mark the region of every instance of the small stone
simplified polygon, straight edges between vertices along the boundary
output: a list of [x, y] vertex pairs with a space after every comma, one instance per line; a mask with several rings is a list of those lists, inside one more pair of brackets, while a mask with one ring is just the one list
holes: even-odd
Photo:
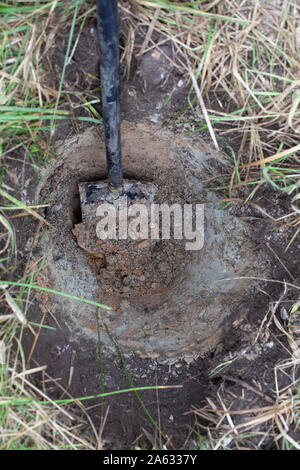
[[130, 303], [126, 300], [122, 300], [120, 304], [120, 306], [122, 310], [126, 310], [130, 309]]
[[285, 321], [286, 320], [288, 320], [289, 316], [289, 315], [286, 309], [284, 308], [286, 307], [281, 307], [280, 312], [281, 319]]
[[164, 272], [168, 271], [169, 267], [168, 263], [167, 262], [163, 262], [159, 264], [159, 271]]
[[145, 239], [147, 240], [143, 240], [137, 243], [136, 246], [137, 249], [142, 249], [146, 248], [150, 245], [151, 241], [150, 239]]
[[141, 269], [140, 268], [136, 268], [133, 272], [136, 277], [138, 277], [142, 275], [143, 274]]
[[128, 286], [123, 286], [122, 289], [122, 293], [126, 293], [130, 292], [130, 287]]
[[129, 276], [125, 276], [123, 279], [123, 285], [125, 286], [129, 286], [129, 285], [131, 281], [130, 277]]
[[264, 349], [271, 348], [274, 346], [274, 342], [273, 341], [269, 341], [269, 342], [264, 344], [263, 347]]
[[189, 365], [194, 361], [194, 360], [193, 356], [186, 356], [183, 358], [185, 362]]

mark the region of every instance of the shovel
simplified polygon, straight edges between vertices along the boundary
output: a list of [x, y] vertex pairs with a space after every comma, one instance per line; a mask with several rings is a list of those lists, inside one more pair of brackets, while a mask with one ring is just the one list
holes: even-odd
[[[100, 257], [103, 255], [103, 244], [96, 239], [95, 230], [96, 217], [101, 204], [112, 204], [118, 211], [121, 202], [124, 213], [124, 200], [128, 207], [136, 203], [148, 206], [155, 200], [156, 188], [152, 183], [129, 180], [123, 180], [122, 158], [121, 151], [120, 112], [120, 104], [119, 53], [118, 15], [117, 0], [97, 0], [98, 33], [100, 50], [100, 73], [102, 97], [102, 112], [104, 125], [107, 168], [108, 172], [108, 180], [102, 181], [79, 183], [79, 189], [82, 218], [82, 223], [75, 226], [74, 233], [80, 246], [92, 255]], [[124, 230], [121, 237], [124, 241]]]

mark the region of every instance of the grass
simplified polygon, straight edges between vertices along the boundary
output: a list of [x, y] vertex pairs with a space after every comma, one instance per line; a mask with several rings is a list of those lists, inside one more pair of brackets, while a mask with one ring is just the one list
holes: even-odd
[[[258, 186], [267, 182], [277, 189], [291, 196], [291, 210], [286, 216], [286, 222], [293, 226], [294, 232], [286, 246], [287, 251], [298, 237], [300, 232], [299, 202], [300, 174], [300, 152], [299, 142], [300, 122], [299, 91], [299, 66], [300, 40], [295, 28], [299, 21], [300, 9], [296, 2], [288, 1], [275, 7], [267, 2], [249, 1], [237, 2], [233, 0], [218, 2], [195, 2], [191, 6], [184, 2], [135, 0], [142, 17], [142, 28], [146, 24], [165, 37], [161, 42], [169, 40], [174, 54], [186, 59], [175, 62], [179, 72], [192, 81], [187, 105], [164, 125], [168, 127], [175, 126], [189, 129], [193, 122], [193, 130], [187, 133], [199, 133], [208, 130], [214, 146], [218, 148], [224, 139], [231, 141], [234, 146], [229, 155], [235, 162], [233, 173], [223, 180], [221, 189], [225, 189], [230, 197], [233, 189], [251, 186], [253, 190], [250, 199]], [[189, 115], [188, 121], [184, 122], [184, 115]]]
[[[245, 155], [247, 163], [263, 160], [268, 155], [277, 153], [283, 148], [288, 149], [298, 144], [300, 125], [299, 96], [299, 39], [295, 33], [295, 25], [299, 16], [299, 7], [291, 1], [285, 3], [285, 8], [270, 6], [267, 2], [245, 1], [241, 2], [227, 1], [217, 2], [213, 13], [210, 8], [211, 2], [193, 2], [192, 6], [182, 2], [169, 2], [136, 0], [142, 14], [144, 23], [153, 21], [155, 11], [160, 10], [153, 28], [171, 41], [174, 52], [186, 58], [185, 62], [177, 62], [178, 70], [188, 77], [193, 70], [206, 105], [200, 109], [195, 109], [195, 102], [190, 104], [194, 117], [194, 122], [198, 124], [194, 132], [201, 131], [211, 123], [211, 137], [215, 134], [231, 139], [231, 134], [240, 146], [237, 153]], [[291, 157], [288, 163], [294, 162], [297, 177], [299, 181], [299, 161], [295, 152]], [[248, 179], [249, 173], [241, 167], [239, 171], [241, 182]], [[275, 172], [271, 170], [268, 180], [279, 179]], [[213, 96], [218, 97], [218, 102], [212, 107], [211, 100]], [[185, 107], [175, 122], [189, 109]], [[286, 176], [282, 174], [281, 179], [287, 181]], [[191, 84], [191, 91], [195, 88], [195, 84]], [[205, 12], [205, 5], [210, 11]]]
[[[195, 407], [193, 411], [199, 417], [206, 420], [208, 424], [206, 430], [210, 438], [209, 445], [213, 450], [224, 449], [247, 449], [276, 448], [280, 450], [299, 450], [300, 397], [299, 380], [297, 373], [300, 363], [300, 354], [299, 301], [295, 302], [288, 314], [288, 328], [284, 328], [275, 313], [282, 306], [280, 299], [270, 307], [271, 317], [281, 335], [281, 342], [285, 336], [289, 344], [289, 357], [274, 365], [274, 380], [273, 387], [267, 391], [267, 397], [264, 396], [258, 383], [252, 386], [248, 383], [228, 376], [228, 380], [240, 382], [239, 410], [233, 403], [236, 397], [232, 398], [232, 394], [228, 394], [226, 388], [221, 389], [214, 400], [208, 398], [206, 405], [201, 408]], [[256, 401], [255, 406], [251, 406], [251, 402], [247, 396], [249, 390], [268, 403], [261, 405]], [[211, 371], [215, 375], [230, 364], [229, 360], [227, 364], [221, 364], [217, 371]], [[239, 362], [244, 352], [232, 359]], [[198, 430], [203, 430], [203, 426], [198, 425]], [[284, 386], [282, 380], [283, 376], [286, 380]]]
[[[15, 183], [17, 177], [11, 174], [7, 162], [15, 152], [21, 149], [19, 160], [22, 166], [26, 165], [37, 169], [52, 152], [49, 142], [45, 141], [45, 135], [62, 119], [69, 119], [73, 112], [60, 108], [63, 76], [59, 90], [54, 89], [45, 82], [47, 72], [41, 61], [43, 49], [50, 47], [55, 38], [49, 35], [49, 26], [55, 17], [60, 22], [73, 18], [74, 25], [83, 2], [34, 2], [27, 5], [17, 1], [13, 2], [8, 1], [0, 5], [1, 20], [0, 31], [0, 54], [1, 58], [0, 85], [1, 174], [1, 194], [3, 201], [0, 211], [1, 241], [6, 240], [1, 250], [1, 267], [6, 280], [15, 279], [18, 266], [18, 258], [22, 249], [18, 244], [11, 213], [16, 213], [25, 220], [29, 217], [34, 217], [43, 224], [47, 223], [39, 213], [39, 206], [23, 204], [22, 192], [7, 182]], [[36, 325], [26, 320], [26, 314], [32, 288], [37, 289], [36, 285], [30, 286], [31, 277], [25, 278], [25, 283], [12, 281], [15, 285], [1, 283], [0, 350], [0, 393], [1, 397], [0, 416], [0, 449], [8, 449], [91, 449], [97, 447], [98, 436], [90, 422], [82, 423], [67, 410], [74, 399], [57, 404], [34, 386], [31, 378], [36, 374], [43, 374], [45, 379], [45, 367], [27, 368], [21, 345], [21, 340], [24, 328], [30, 328], [37, 340], [41, 326], [45, 329], [46, 325]], [[82, 437], [80, 428], [88, 428], [92, 430], [93, 439]], [[78, 120], [88, 120], [101, 123], [99, 119], [79, 115]], [[84, 410], [83, 406], [78, 402], [77, 406]], [[70, 44], [73, 37], [69, 34]]]
[[[74, 90], [66, 81], [66, 70], [75, 52], [88, 18], [96, 14], [93, 2], [81, 0], [63, 2], [35, 0], [28, 2], [6, 0], [0, 4], [0, 185], [1, 204], [0, 209], [0, 265], [3, 275], [0, 284], [0, 449], [99, 449], [103, 447], [102, 438], [91, 421], [82, 402], [96, 397], [90, 396], [53, 400], [34, 384], [34, 375], [38, 374], [46, 381], [51, 381], [44, 366], [28, 369], [21, 345], [25, 327], [31, 331], [34, 349], [41, 328], [47, 328], [42, 319], [38, 325], [27, 321], [26, 314], [30, 305], [32, 292], [36, 290], [72, 298], [68, 293], [53, 291], [34, 282], [43, 263], [32, 266], [28, 263], [22, 273], [22, 249], [15, 226], [15, 217], [23, 221], [22, 229], [26, 230], [27, 220], [33, 218], [44, 228], [48, 223], [39, 212], [45, 205], [28, 204], [24, 199], [25, 166], [35, 172], [37, 180], [44, 162], [54, 157], [51, 138], [59, 121], [71, 119], [77, 133], [82, 122], [101, 125], [102, 119], [97, 107], [99, 103], [99, 86], [92, 90]], [[171, 45], [178, 71], [189, 83], [186, 105], [164, 124], [194, 133], [207, 131], [214, 146], [222, 148], [222, 141], [230, 141], [232, 146], [225, 149], [232, 162], [232, 174], [222, 176], [220, 189], [227, 191], [229, 205], [233, 189], [249, 188], [247, 199], [249, 204], [259, 186], [266, 184], [288, 195], [291, 209], [282, 217], [282, 223], [293, 228], [293, 235], [287, 242], [287, 251], [298, 238], [300, 231], [299, 189], [300, 185], [300, 75], [300, 40], [299, 35], [300, 7], [293, 0], [283, 0], [277, 5], [256, 0], [170, 1], [164, 0], [120, 0], [120, 12], [125, 23], [132, 25], [130, 42], [124, 45], [123, 56], [125, 75], [130, 76], [131, 57], [139, 48], [136, 39], [139, 33], [152, 30], [160, 34], [162, 44], [168, 41]], [[231, 397], [224, 388], [214, 399], [209, 398], [206, 405], [192, 410], [195, 416], [206, 420], [204, 438], [202, 424], [194, 427], [195, 448], [204, 449], [261, 448], [271, 439], [273, 447], [283, 449], [299, 449], [299, 443], [293, 432], [298, 430], [300, 409], [299, 382], [295, 379], [299, 361], [299, 303], [298, 299], [288, 313], [289, 319], [284, 329], [278, 321], [273, 308], [280, 309], [280, 302], [272, 306], [272, 321], [287, 341], [290, 358], [274, 366], [274, 388], [268, 404], [233, 413]], [[150, 414], [139, 393], [146, 387], [135, 387], [126, 367], [122, 353], [118, 351], [130, 388], [112, 392], [104, 392], [100, 342], [99, 336], [99, 360], [102, 377], [101, 392], [98, 398], [126, 393], [135, 393], [149, 420], [164, 440], [168, 439]], [[67, 28], [64, 61], [61, 70], [50, 70], [47, 59], [66, 24]], [[227, 370], [239, 357], [230, 357], [210, 372], [210, 379]], [[143, 46], [143, 54], [151, 47], [157, 47], [150, 34]], [[102, 308], [107, 306], [82, 298], [75, 299]], [[289, 384], [281, 389], [279, 378], [283, 374]], [[241, 384], [241, 393], [249, 388], [249, 384]], [[79, 407], [81, 415], [73, 415], [74, 407]], [[59, 80], [51, 80], [51, 75], [59, 76]], [[164, 106], [173, 98], [166, 97]], [[11, 163], [18, 165], [14, 172]]]

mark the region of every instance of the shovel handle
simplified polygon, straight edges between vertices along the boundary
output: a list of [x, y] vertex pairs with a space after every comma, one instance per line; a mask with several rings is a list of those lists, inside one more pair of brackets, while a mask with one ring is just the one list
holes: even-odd
[[100, 71], [102, 100], [103, 116], [105, 131], [106, 154], [109, 184], [112, 190], [117, 190], [122, 188], [123, 182], [123, 177], [121, 157], [120, 117], [119, 66], [119, 45], [118, 22], [117, 0], [97, 0], [97, 9], [98, 29], [99, 43], [101, 56], [100, 61]]

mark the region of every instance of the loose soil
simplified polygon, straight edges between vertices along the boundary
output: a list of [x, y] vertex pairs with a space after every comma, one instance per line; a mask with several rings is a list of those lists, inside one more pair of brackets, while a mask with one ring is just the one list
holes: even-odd
[[[270, 301], [277, 301], [284, 289], [281, 284], [250, 281], [251, 277], [297, 281], [299, 277], [299, 245], [296, 241], [286, 253], [285, 247], [292, 234], [289, 228], [281, 228], [253, 207], [238, 202], [228, 209], [220, 211], [214, 200], [221, 199], [223, 193], [210, 190], [208, 182], [217, 175], [230, 173], [230, 162], [223, 156], [215, 153], [205, 143], [208, 134], [198, 134], [196, 140], [183, 136], [178, 129], [162, 131], [159, 126], [180, 109], [187, 91], [180, 76], [168, 65], [166, 75], [157, 81], [153, 70], [166, 70], [161, 54], [149, 52], [135, 67], [135, 72], [122, 85], [122, 129], [125, 178], [154, 182], [159, 189], [159, 202], [202, 202], [205, 194], [207, 231], [203, 249], [197, 254], [186, 251], [183, 241], [160, 242], [151, 247], [149, 259], [126, 260], [119, 271], [110, 267], [114, 264], [100, 265], [79, 247], [72, 231], [80, 221], [78, 183], [106, 178], [104, 145], [102, 131], [80, 123], [78, 135], [69, 123], [60, 126], [55, 135], [56, 159], [45, 171], [39, 187], [27, 192], [51, 203], [43, 215], [55, 228], [40, 237], [33, 220], [20, 235], [25, 259], [38, 260], [48, 249], [47, 260], [37, 279], [38, 284], [104, 303], [112, 307], [115, 316], [110, 316], [109, 311], [45, 294], [36, 296], [28, 314], [30, 320], [39, 322], [46, 311], [45, 324], [54, 330], [42, 328], [31, 360], [33, 364], [47, 365], [47, 373], [56, 380], [56, 385], [40, 377], [46, 392], [53, 398], [90, 396], [105, 392], [129, 387], [128, 371], [135, 386], [160, 385], [173, 386], [164, 390], [142, 392], [140, 396], [150, 413], [176, 448], [192, 447], [197, 439], [188, 430], [195, 420], [190, 407], [203, 405], [205, 398], [216, 393], [221, 384], [229, 386], [231, 393], [238, 397], [237, 409], [255, 402], [257, 407], [264, 404], [264, 398], [249, 392], [243, 397], [238, 381], [259, 382], [264, 395], [273, 385], [273, 367], [280, 359], [286, 356], [285, 345], [275, 341], [270, 347], [270, 339], [277, 338], [278, 332], [272, 327], [257, 339], [257, 333], [267, 313]], [[97, 426], [107, 411], [103, 434], [104, 447], [109, 448], [160, 445], [160, 436], [153, 428], [134, 392], [103, 400], [96, 398], [83, 402]], [[254, 200], [276, 219], [289, 200], [266, 185], [256, 192]], [[82, 78], [84, 64], [76, 55], [67, 69], [68, 83], [76, 89], [96, 85]], [[95, 24], [86, 25], [76, 50], [85, 55], [87, 65], [96, 60], [89, 43], [95, 44], [94, 30]], [[221, 283], [219, 297], [210, 285], [225, 263], [224, 277], [240, 276], [248, 278], [228, 286], [228, 282]], [[209, 313], [215, 308], [214, 316], [205, 325], [206, 333], [199, 335], [201, 320], [198, 314], [203, 303]], [[208, 374], [213, 368], [237, 355], [236, 361], [212, 378]], [[205, 274], [211, 273], [200, 296], [195, 294], [206, 258]], [[63, 54], [66, 45], [62, 39], [51, 59], [56, 60]], [[29, 354], [33, 339], [27, 331], [24, 338], [25, 354]], [[195, 153], [184, 147], [188, 144], [199, 148], [200, 166], [195, 165]], [[289, 290], [284, 298], [286, 309], [295, 299], [295, 293]], [[217, 257], [205, 258], [215, 248]], [[167, 96], [171, 96], [166, 106], [161, 106]], [[174, 331], [178, 332], [178, 342], [174, 341]], [[75, 371], [70, 380], [71, 363]], [[237, 196], [241, 199], [246, 195], [240, 192]]]

